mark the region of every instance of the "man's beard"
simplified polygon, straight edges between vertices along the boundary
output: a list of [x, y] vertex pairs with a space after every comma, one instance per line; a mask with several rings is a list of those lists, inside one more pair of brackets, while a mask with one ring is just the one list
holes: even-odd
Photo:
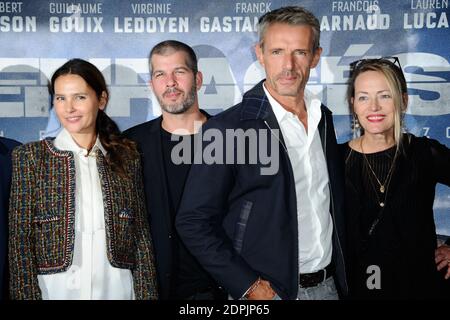
[[[159, 103], [162, 109], [163, 110], [168, 113], [173, 114], [181, 114], [185, 112], [191, 108], [194, 104], [196, 96], [196, 88], [195, 83], [191, 88], [191, 89], [188, 93], [184, 98], [184, 99], [181, 103], [175, 104], [165, 104], [162, 100], [160, 96], [156, 96]], [[162, 96], [163, 96], [168, 93], [178, 92], [182, 92], [183, 93], [184, 92], [175, 88], [170, 88], [164, 92]]]

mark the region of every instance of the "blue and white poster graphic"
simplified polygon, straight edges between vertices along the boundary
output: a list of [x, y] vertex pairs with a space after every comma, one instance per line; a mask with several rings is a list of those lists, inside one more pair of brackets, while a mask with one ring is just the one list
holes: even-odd
[[[27, 142], [55, 134], [59, 128], [57, 120], [50, 111], [51, 103], [48, 92], [47, 83], [53, 71], [70, 58], [79, 57], [93, 62], [105, 74], [111, 93], [111, 99], [106, 112], [124, 129], [158, 116], [161, 111], [147, 84], [149, 78], [147, 57], [151, 48], [160, 41], [170, 39], [180, 40], [193, 46], [199, 58], [199, 69], [204, 73], [204, 84], [200, 91], [200, 106], [214, 115], [240, 101], [242, 94], [264, 77], [264, 71], [256, 61], [253, 48], [257, 40], [256, 26], [258, 18], [267, 11], [286, 5], [303, 5], [318, 17], [321, 24], [321, 45], [324, 51], [319, 65], [311, 74], [308, 90], [319, 97], [333, 112], [338, 139], [341, 143], [351, 138], [349, 114], [344, 97], [349, 71], [349, 61], [369, 57], [398, 56], [408, 83], [409, 106], [405, 121], [409, 131], [420, 136], [429, 136], [450, 147], [450, 39], [449, 26], [450, 12], [448, 0], [350, 0], [346, 1], [318, 0], [289, 1], [277, 0], [269, 1], [193, 0], [125, 1], [121, 0], [75, 1], [24, 0], [20, 1], [0, 1], [0, 135]], [[438, 185], [435, 203], [435, 220], [439, 234], [450, 235], [450, 192], [446, 186]]]

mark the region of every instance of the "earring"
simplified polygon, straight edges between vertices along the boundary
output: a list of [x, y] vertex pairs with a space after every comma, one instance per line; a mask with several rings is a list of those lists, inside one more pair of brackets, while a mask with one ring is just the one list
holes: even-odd
[[353, 133], [353, 137], [355, 138], [359, 136], [361, 133], [361, 126], [357, 117], [356, 114], [354, 114], [352, 119], [351, 128]]
[[358, 130], [359, 130], [361, 126], [360, 125], [360, 124], [356, 115], [353, 115], [352, 124], [352, 129], [353, 131]]

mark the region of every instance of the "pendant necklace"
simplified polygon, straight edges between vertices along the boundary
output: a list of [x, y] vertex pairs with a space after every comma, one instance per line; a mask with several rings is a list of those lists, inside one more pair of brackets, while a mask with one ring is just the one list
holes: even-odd
[[[384, 196], [381, 202], [380, 198], [378, 196], [377, 191], [376, 194], [378, 201], [378, 203], [380, 207], [384, 207], [385, 205], [387, 195], [387, 191], [392, 175], [395, 162], [397, 155], [397, 150], [396, 152], [387, 175], [383, 183], [378, 178], [372, 167], [365, 154], [363, 149], [362, 138], [360, 141], [360, 147], [366, 164], [378, 184], [380, 193]], [[376, 190], [375, 186], [374, 187]]]

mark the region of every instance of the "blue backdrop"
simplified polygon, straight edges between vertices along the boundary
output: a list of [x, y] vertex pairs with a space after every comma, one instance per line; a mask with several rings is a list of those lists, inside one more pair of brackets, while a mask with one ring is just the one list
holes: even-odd
[[[257, 40], [256, 29], [257, 18], [267, 11], [284, 5], [299, 4], [311, 10], [321, 20], [321, 44], [324, 49], [320, 64], [311, 74], [308, 90], [315, 94], [333, 111], [338, 140], [342, 142], [351, 138], [348, 109], [344, 99], [349, 62], [362, 58], [398, 55], [408, 82], [410, 102], [406, 122], [408, 130], [417, 135], [426, 135], [450, 146], [450, 55], [449, 24], [450, 12], [448, 0], [395, 0], [340, 1], [322, 0], [284, 1], [179, 0], [137, 1], [106, 0], [102, 1], [65, 1], [25, 0], [21, 1], [0, 1], [0, 135], [26, 142], [40, 139], [47, 135], [54, 135], [59, 125], [49, 111], [51, 104], [47, 88], [47, 82], [53, 71], [69, 58], [78, 57], [90, 60], [103, 71], [111, 90], [111, 99], [107, 111], [124, 129], [160, 115], [159, 107], [147, 86], [148, 76], [147, 55], [152, 46], [163, 40], [172, 39], [183, 41], [193, 46], [199, 57], [199, 68], [204, 74], [204, 84], [200, 91], [200, 106], [213, 114], [221, 111], [240, 101], [243, 93], [264, 77], [264, 72], [256, 61], [253, 47]], [[450, 235], [450, 190], [446, 187], [438, 185], [435, 206], [435, 216], [438, 233]]]

